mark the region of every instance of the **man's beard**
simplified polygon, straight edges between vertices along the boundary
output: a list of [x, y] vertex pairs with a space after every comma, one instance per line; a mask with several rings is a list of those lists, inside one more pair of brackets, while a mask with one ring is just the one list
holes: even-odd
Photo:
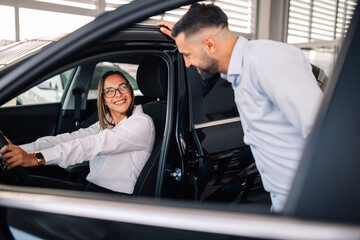
[[203, 68], [201, 67], [197, 67], [199, 73], [203, 80], [205, 80], [211, 77], [215, 74], [218, 73], [218, 61], [215, 59], [209, 57], [205, 55], [205, 52], [203, 58], [206, 63], [207, 66]]

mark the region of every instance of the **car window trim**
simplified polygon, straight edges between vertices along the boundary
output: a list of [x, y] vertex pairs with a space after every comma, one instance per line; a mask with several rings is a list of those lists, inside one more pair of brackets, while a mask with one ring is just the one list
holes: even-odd
[[239, 117], [234, 117], [232, 118], [224, 119], [220, 120], [210, 121], [205, 123], [195, 124], [194, 125], [194, 129], [201, 129], [215, 126], [227, 124], [237, 122], [241, 122], [241, 118]]

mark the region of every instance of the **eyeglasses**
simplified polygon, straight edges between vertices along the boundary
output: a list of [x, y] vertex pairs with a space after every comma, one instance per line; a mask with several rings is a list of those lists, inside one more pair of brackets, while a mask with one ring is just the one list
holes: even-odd
[[118, 88], [114, 88], [112, 87], [104, 89], [103, 92], [104, 96], [109, 98], [111, 97], [115, 97], [116, 93], [116, 90], [120, 91], [118, 92], [124, 94], [129, 92], [130, 90], [129, 84], [127, 83], [123, 83], [119, 85]]

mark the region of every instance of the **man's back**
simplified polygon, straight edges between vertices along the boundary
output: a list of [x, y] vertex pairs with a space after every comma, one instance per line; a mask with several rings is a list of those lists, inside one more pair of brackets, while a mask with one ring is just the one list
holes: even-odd
[[265, 189], [270, 192], [275, 211], [281, 211], [286, 201], [307, 137], [310, 132], [322, 98], [322, 93], [313, 76], [310, 65], [298, 49], [289, 45], [270, 41], [249, 41], [240, 37], [234, 48], [229, 67], [227, 78], [234, 88], [235, 99], [240, 115], [244, 131], [244, 142], [250, 146], [263, 181]]

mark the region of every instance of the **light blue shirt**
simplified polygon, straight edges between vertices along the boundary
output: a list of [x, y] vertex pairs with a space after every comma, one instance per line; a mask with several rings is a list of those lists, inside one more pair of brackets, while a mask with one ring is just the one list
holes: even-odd
[[249, 41], [240, 36], [233, 50], [227, 75], [221, 75], [232, 84], [236, 102], [244, 131], [244, 142], [250, 146], [263, 182], [265, 190], [270, 193], [272, 202], [272, 209], [277, 212], [283, 210], [288, 195], [308, 136], [311, 130], [322, 99], [322, 93], [312, 73], [311, 66], [301, 51], [292, 45], [266, 40]]

